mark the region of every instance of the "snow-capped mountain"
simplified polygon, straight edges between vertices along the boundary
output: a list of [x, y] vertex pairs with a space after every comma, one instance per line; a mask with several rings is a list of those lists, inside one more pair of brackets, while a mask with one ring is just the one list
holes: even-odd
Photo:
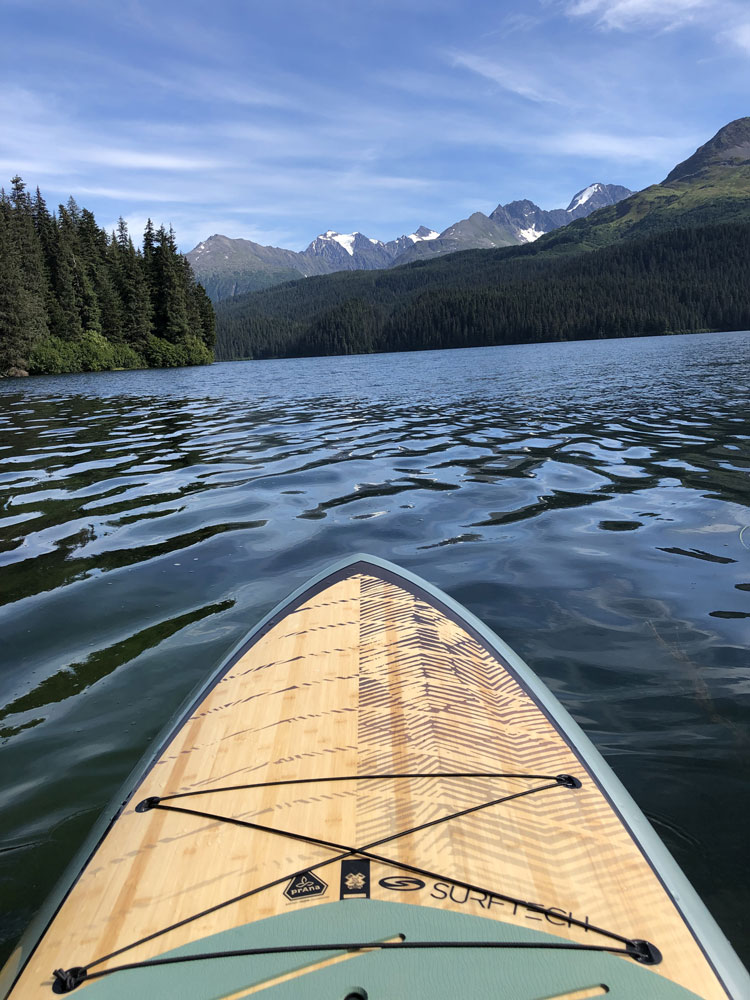
[[394, 259], [400, 254], [415, 244], [426, 241], [429, 242], [439, 237], [439, 233], [424, 226], [420, 226], [415, 232], [391, 241], [385, 244], [386, 248], [393, 253]]
[[634, 193], [626, 188], [619, 185], [606, 185], [596, 182], [577, 193], [571, 201], [566, 211], [570, 218], [581, 218], [600, 208], [615, 204]]
[[595, 182], [576, 193], [566, 209], [544, 210], [529, 200], [521, 200], [498, 206], [489, 216], [479, 211], [440, 232], [421, 226], [410, 234], [385, 242], [369, 237], [359, 232], [345, 233], [329, 230], [319, 235], [301, 252], [260, 245], [251, 241], [215, 235], [202, 242], [187, 255], [196, 276], [214, 301], [301, 277], [344, 270], [367, 270], [384, 268], [461, 250], [500, 247], [530, 242], [551, 231], [607, 205], [615, 204], [632, 193], [626, 187]]
[[359, 232], [343, 234], [330, 230], [316, 237], [304, 251], [304, 256], [309, 257], [321, 258], [331, 265], [333, 270], [374, 269], [390, 266], [403, 251], [419, 242], [432, 240], [438, 237], [439, 233], [421, 225], [414, 233], [402, 236], [386, 243], [366, 236]]
[[386, 267], [392, 262], [393, 256], [382, 242], [368, 237], [359, 232], [344, 234], [329, 230], [314, 239], [302, 254], [306, 257], [321, 258], [331, 266], [331, 270], [368, 270]]
[[514, 232], [520, 242], [532, 242], [544, 234], [567, 224], [575, 219], [585, 217], [601, 207], [614, 204], [632, 194], [631, 190], [618, 185], [605, 185], [599, 182], [595, 182], [575, 194], [566, 209], [543, 210], [528, 200], [515, 201], [503, 206], [499, 205], [488, 218], [510, 227]]
[[566, 209], [544, 210], [529, 200], [518, 200], [499, 206], [488, 216], [479, 211], [444, 230], [433, 243], [415, 245], [403, 252], [396, 260], [397, 264], [467, 249], [499, 247], [531, 242], [549, 232], [590, 214], [599, 208], [616, 203], [633, 193], [628, 189], [618, 185], [607, 185], [596, 182], [576, 193]]

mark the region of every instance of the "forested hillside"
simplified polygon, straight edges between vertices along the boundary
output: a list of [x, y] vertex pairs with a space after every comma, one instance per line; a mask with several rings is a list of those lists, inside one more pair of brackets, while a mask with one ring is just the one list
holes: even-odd
[[222, 303], [217, 308], [218, 337], [216, 350], [218, 359], [319, 355], [478, 346], [539, 341], [628, 336], [673, 332], [750, 328], [750, 222], [671, 230], [573, 256], [544, 253], [541, 240], [525, 247], [465, 252], [387, 271], [342, 273], [288, 284]]
[[202, 287], [196, 283], [187, 259], [177, 251], [173, 232], [162, 227], [156, 231], [149, 219], [141, 248], [135, 247], [122, 218], [111, 236], [98, 226], [92, 213], [79, 207], [72, 198], [52, 214], [38, 189], [32, 198], [20, 177], [13, 177], [10, 194], [0, 193], [0, 373], [52, 373], [92, 371], [116, 368], [158, 367], [212, 363], [216, 323], [212, 306]]

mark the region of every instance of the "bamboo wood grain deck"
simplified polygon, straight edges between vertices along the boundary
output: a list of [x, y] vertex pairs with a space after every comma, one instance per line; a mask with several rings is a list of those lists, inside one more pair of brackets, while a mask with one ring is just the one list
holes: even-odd
[[[50, 997], [52, 969], [81, 965], [126, 948], [102, 967], [141, 960], [239, 924], [338, 899], [340, 863], [334, 850], [210, 819], [158, 809], [138, 814], [134, 806], [145, 797], [200, 791], [206, 793], [170, 803], [350, 846], [366, 846], [455, 812], [544, 783], [535, 779], [430, 777], [447, 772], [571, 774], [581, 779], [582, 788], [551, 787], [381, 844], [372, 850], [397, 862], [433, 873], [402, 892], [379, 883], [410, 872], [386, 863], [372, 862], [371, 897], [468, 913], [552, 933], [566, 940], [606, 944], [571, 918], [655, 943], [665, 958], [650, 974], [667, 977], [710, 1000], [727, 996], [682, 917], [620, 819], [560, 734], [504, 665], [467, 627], [404, 585], [360, 571], [307, 595], [248, 649], [208, 693], [157, 760], [72, 889], [10, 995], [15, 999]], [[329, 887], [321, 896], [292, 902], [283, 892], [292, 874], [311, 868]], [[341, 776], [350, 780], [222, 791], [227, 786]], [[207, 914], [130, 949], [132, 943], [208, 909]], [[422, 774], [413, 780], [357, 780], [357, 775]], [[493, 892], [554, 909], [547, 913], [503, 900]], [[221, 908], [218, 904], [272, 882], [277, 884]]]

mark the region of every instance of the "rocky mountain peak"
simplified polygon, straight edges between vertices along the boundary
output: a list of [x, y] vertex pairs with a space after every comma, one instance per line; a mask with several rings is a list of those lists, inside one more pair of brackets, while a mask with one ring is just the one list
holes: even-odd
[[734, 120], [723, 127], [710, 140], [698, 148], [693, 155], [678, 165], [668, 174], [663, 183], [668, 183], [684, 180], [713, 167], [730, 167], [737, 166], [750, 162], [750, 116]]
[[430, 229], [424, 225], [420, 225], [416, 231], [408, 236], [407, 238], [415, 242], [419, 240], [431, 240], [436, 238], [440, 235], [435, 231]]
[[566, 210], [569, 220], [583, 217], [600, 208], [614, 204], [633, 194], [631, 190], [620, 185], [604, 184], [600, 182], [594, 182], [574, 195]]
[[550, 231], [588, 214], [602, 206], [612, 204], [631, 193], [628, 189], [596, 182], [578, 192], [567, 209], [543, 210], [528, 198], [497, 206], [489, 217], [479, 211], [457, 222], [440, 233], [421, 224], [415, 231], [384, 243], [359, 232], [343, 233], [330, 229], [320, 234], [301, 252], [262, 246], [247, 240], [232, 239], [216, 234], [197, 245], [187, 256], [197, 275], [215, 299], [293, 279], [296, 274], [304, 277], [344, 270], [377, 269], [465, 249], [495, 248], [531, 242]]
[[567, 208], [566, 211], [570, 212], [585, 204], [593, 197], [604, 191], [605, 187], [601, 182], [594, 182], [575, 194]]

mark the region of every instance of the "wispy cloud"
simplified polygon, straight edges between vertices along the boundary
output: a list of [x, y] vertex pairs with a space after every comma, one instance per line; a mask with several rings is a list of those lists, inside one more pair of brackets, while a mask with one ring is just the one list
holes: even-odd
[[696, 13], [716, 7], [716, 0], [575, 0], [566, 8], [571, 16], [594, 16], [598, 25], [607, 29], [634, 30], [653, 25], [671, 28], [676, 28], [693, 20]]
[[747, 17], [747, 7], [736, 21], [719, 33], [718, 40], [730, 47], [740, 51], [744, 54], [750, 55], [750, 17]]
[[179, 192], [172, 190], [161, 189], [153, 190], [145, 186], [119, 187], [110, 187], [85, 184], [78, 184], [76, 188], [76, 194], [80, 197], [93, 196], [119, 202], [129, 202], [152, 203], [158, 205], [189, 204], [194, 202], [194, 192]]
[[545, 136], [545, 147], [551, 151], [562, 155], [596, 159], [605, 162], [615, 160], [621, 160], [638, 163], [659, 164], [674, 162], [685, 153], [686, 143], [684, 136], [669, 136], [632, 133], [620, 134], [581, 130], [573, 130]]
[[503, 89], [533, 102], [557, 104], [564, 103], [559, 93], [523, 68], [494, 60], [483, 56], [465, 52], [453, 52], [450, 56], [453, 65], [467, 69], [496, 84]]
[[[370, 4], [298, 0], [254, 7], [243, 0], [225, 0], [208, 8], [201, 0], [124, 0], [116, 6], [95, 0], [7, 0], [0, 46], [0, 169], [7, 180], [18, 169], [32, 188], [38, 183], [51, 204], [72, 194], [107, 224], [122, 214], [138, 229], [146, 217], [173, 224], [185, 249], [214, 232], [300, 249], [327, 227], [388, 239], [423, 223], [440, 230], [473, 211], [524, 196], [555, 208], [593, 179], [642, 187], [663, 176], [721, 124], [741, 112], [746, 90], [739, 70], [750, 47], [750, 21], [745, 0], [506, 0], [473, 0], [470, 20], [463, 0], [379, 0]], [[698, 77], [694, 67], [711, 59], [711, 72]]]
[[168, 171], [189, 171], [213, 169], [224, 164], [221, 160], [187, 155], [178, 155], [122, 148], [112, 148], [108, 146], [75, 147], [75, 158], [80, 163], [98, 164], [126, 169]]
[[653, 28], [669, 31], [691, 27], [701, 31], [717, 45], [718, 50], [711, 59], [712, 62], [726, 52], [750, 54], [750, 16], [746, 0], [565, 0], [565, 12], [572, 18], [590, 18], [598, 29], [634, 33]]

